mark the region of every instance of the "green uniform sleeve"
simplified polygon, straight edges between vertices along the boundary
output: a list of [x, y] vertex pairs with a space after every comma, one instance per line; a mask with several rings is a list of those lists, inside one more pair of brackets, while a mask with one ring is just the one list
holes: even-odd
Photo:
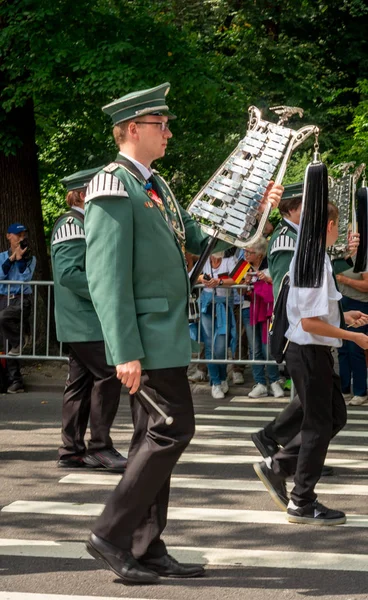
[[276, 299], [278, 294], [281, 283], [284, 276], [289, 270], [291, 261], [294, 255], [294, 251], [288, 251], [284, 250], [282, 251], [273, 253], [269, 258], [269, 262], [268, 264], [273, 285], [273, 290], [274, 298]]
[[342, 258], [343, 259], [336, 259], [332, 261], [332, 265], [335, 275], [339, 274], [347, 270], [352, 268], [354, 266], [353, 262], [350, 257], [346, 260]]
[[116, 365], [144, 358], [144, 352], [138, 327], [133, 288], [133, 209], [129, 198], [102, 197], [88, 203], [86, 208], [85, 227], [87, 245], [86, 262], [87, 279], [93, 303], [101, 324], [104, 337], [107, 347], [108, 361]]
[[54, 259], [53, 263], [55, 274], [55, 278], [57, 278], [61, 285], [69, 289], [74, 293], [91, 301], [85, 268], [85, 261], [86, 245], [84, 239], [74, 239], [53, 245]]

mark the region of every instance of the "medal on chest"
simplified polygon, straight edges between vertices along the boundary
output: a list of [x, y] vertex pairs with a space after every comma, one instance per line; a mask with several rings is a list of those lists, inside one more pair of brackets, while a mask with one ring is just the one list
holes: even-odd
[[152, 184], [149, 183], [145, 185], [146, 191], [146, 192], [149, 197], [158, 207], [164, 214], [166, 213], [164, 205], [161, 199], [153, 188], [152, 189]]

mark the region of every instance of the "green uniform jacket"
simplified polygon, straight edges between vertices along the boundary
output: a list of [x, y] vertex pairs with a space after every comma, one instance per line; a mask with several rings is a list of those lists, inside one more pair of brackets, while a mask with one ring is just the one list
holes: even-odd
[[[113, 162], [92, 180], [87, 190], [85, 224], [87, 247], [86, 269], [90, 293], [102, 326], [108, 363], [115, 365], [139, 359], [143, 369], [157, 369], [184, 366], [189, 364], [191, 357], [191, 347], [188, 323], [188, 298], [190, 289], [185, 260], [178, 240], [157, 204], [151, 200], [145, 188], [145, 181]], [[207, 244], [208, 238], [197, 223], [178, 205], [164, 180], [155, 175], [155, 181], [159, 186], [171, 223], [177, 228], [182, 221], [186, 239], [185, 247], [189, 252], [199, 255]]]
[[58, 224], [52, 236], [51, 243], [51, 255], [54, 280], [55, 315], [57, 338], [60, 342], [77, 342], [102, 341], [103, 337], [101, 327], [96, 313], [93, 306], [88, 288], [85, 267], [86, 244], [83, 224], [77, 218], [66, 216]]
[[[283, 219], [281, 219], [274, 231], [270, 239], [268, 246], [268, 265], [273, 283], [273, 293], [276, 300], [283, 277], [289, 270], [290, 264], [295, 250], [297, 237], [297, 230]], [[349, 268], [352, 264], [351, 259], [337, 259], [332, 262], [334, 273], [338, 274]]]

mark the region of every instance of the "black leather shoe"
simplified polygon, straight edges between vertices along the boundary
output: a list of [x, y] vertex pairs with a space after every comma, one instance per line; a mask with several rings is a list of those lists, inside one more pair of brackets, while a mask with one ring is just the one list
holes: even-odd
[[325, 465], [324, 465], [322, 469], [321, 476], [332, 476], [335, 474], [334, 471], [333, 467]]
[[85, 465], [91, 468], [103, 468], [110, 471], [120, 472], [124, 472], [127, 464], [127, 458], [121, 455], [118, 451], [113, 448], [109, 448], [92, 453], [87, 453], [83, 458]]
[[259, 478], [265, 486], [274, 502], [282, 510], [286, 512], [289, 501], [285, 480], [282, 476], [275, 474], [273, 470], [267, 466], [266, 462], [254, 463], [253, 467]]
[[155, 558], [143, 559], [139, 560], [140, 564], [152, 571], [163, 577], [176, 578], [182, 578], [199, 577], [204, 575], [205, 571], [202, 565], [196, 564], [181, 564], [169, 555], [167, 554], [161, 557]]
[[278, 444], [272, 439], [268, 437], [265, 433], [263, 429], [253, 434], [252, 433], [251, 438], [254, 444], [258, 450], [264, 458], [271, 457], [278, 452], [279, 448]]
[[83, 456], [79, 455], [67, 455], [65, 456], [60, 458], [57, 463], [57, 467], [60, 468], [72, 469], [77, 468], [85, 468], [85, 464], [83, 458]]
[[111, 570], [128, 585], [149, 585], [157, 583], [160, 577], [155, 573], [147, 569], [138, 562], [133, 556], [130, 551], [122, 550], [113, 545], [92, 533], [86, 545], [86, 548], [89, 554], [98, 560], [102, 560], [109, 569]]

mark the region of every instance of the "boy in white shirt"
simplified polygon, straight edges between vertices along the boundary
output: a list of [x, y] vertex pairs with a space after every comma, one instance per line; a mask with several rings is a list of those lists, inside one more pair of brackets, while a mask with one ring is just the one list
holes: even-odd
[[[295, 282], [296, 255], [292, 261], [290, 267], [290, 287], [287, 303], [287, 313], [289, 324], [286, 336], [289, 341], [285, 357], [288, 370], [293, 380], [302, 405], [304, 415], [301, 428], [301, 444], [298, 456], [295, 460], [292, 473], [282, 468], [287, 465], [290, 470], [291, 463], [287, 445], [272, 457], [254, 466], [258, 475], [267, 488], [275, 502], [288, 513], [288, 522], [310, 524], [335, 525], [345, 523], [346, 517], [345, 512], [329, 509], [318, 502], [314, 488], [320, 478], [330, 441], [346, 424], [346, 405], [341, 391], [340, 378], [334, 371], [334, 361], [330, 348], [341, 346], [343, 339], [353, 341], [364, 349], [368, 348], [368, 336], [344, 328], [344, 319], [348, 327], [359, 327], [368, 322], [368, 316], [358, 311], [343, 312], [338, 303], [342, 296], [337, 289], [329, 257], [325, 254], [321, 287], [296, 287]], [[331, 246], [336, 242], [338, 235], [338, 208], [329, 202], [327, 209], [327, 224], [326, 247]], [[289, 475], [294, 475], [294, 487], [291, 493], [291, 500], [287, 497], [285, 481]]]
[[[330, 260], [326, 253], [325, 258], [322, 286], [314, 288], [295, 287], [294, 283], [295, 257], [291, 265], [291, 282], [287, 305], [287, 311], [289, 326], [286, 336], [290, 342], [286, 352], [286, 363], [302, 403], [304, 415], [301, 430], [302, 441], [297, 462], [293, 488], [287, 510], [289, 522], [304, 523], [341, 524], [347, 520], [344, 512], [328, 509], [319, 503], [314, 489], [320, 477], [330, 441], [346, 424], [346, 405], [341, 391], [340, 378], [334, 371], [334, 362], [330, 348], [342, 346], [342, 339], [353, 341], [364, 349], [368, 348], [368, 336], [342, 328], [342, 311], [339, 307], [339, 301], [342, 297], [336, 286]], [[338, 208], [329, 202], [326, 247], [331, 246], [336, 242], [338, 235]], [[347, 326], [356, 326], [368, 321], [368, 317], [359, 311], [349, 311], [344, 315]]]

